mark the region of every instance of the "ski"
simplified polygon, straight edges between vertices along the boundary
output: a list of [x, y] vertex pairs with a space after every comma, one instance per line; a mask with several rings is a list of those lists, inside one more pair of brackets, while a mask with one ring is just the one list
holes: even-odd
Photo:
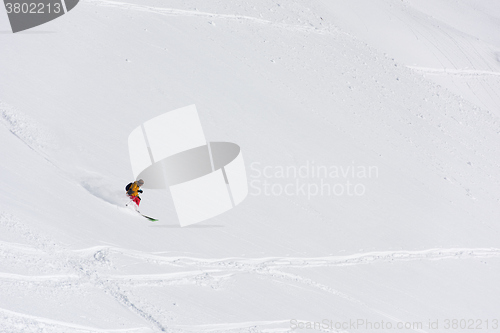
[[140, 215], [153, 222], [156, 221], [157, 221], [159, 220], [152, 217], [147, 216], [142, 214], [140, 214]]

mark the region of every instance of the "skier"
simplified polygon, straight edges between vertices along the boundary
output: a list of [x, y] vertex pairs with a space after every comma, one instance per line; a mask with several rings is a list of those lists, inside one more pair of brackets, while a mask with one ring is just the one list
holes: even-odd
[[132, 201], [139, 207], [139, 206], [141, 199], [139, 196], [139, 193], [144, 193], [142, 192], [144, 191], [139, 188], [144, 185], [144, 182], [141, 178], [133, 183], [130, 183], [126, 186], [127, 194]]

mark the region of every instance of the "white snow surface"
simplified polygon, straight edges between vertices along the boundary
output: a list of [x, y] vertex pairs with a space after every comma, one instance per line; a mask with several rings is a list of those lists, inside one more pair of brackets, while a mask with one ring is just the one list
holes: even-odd
[[[82, 0], [69, 14], [28, 31], [12, 34], [3, 6], [0, 15], [0, 332], [319, 332], [470, 332], [470, 324], [484, 332], [497, 332], [500, 318], [500, 38], [500, 3], [496, 0], [302, 0], [298, 1]], [[169, 192], [145, 189], [140, 211], [161, 220], [153, 224], [125, 207], [124, 185], [133, 180], [126, 141], [130, 132], [143, 122], [165, 112], [195, 103], [208, 141], [232, 141], [241, 146], [251, 187], [248, 198], [233, 210], [196, 225], [180, 228]], [[288, 184], [357, 183], [364, 189], [363, 195], [305, 195], [301, 192], [258, 194], [257, 183], [266, 180], [278, 190]], [[332, 166], [347, 172], [345, 178], [281, 177], [278, 171], [308, 166]], [[301, 330], [297, 324], [360, 322], [391, 324], [392, 329], [326, 325]], [[350, 171], [367, 167], [377, 171], [368, 178]], [[429, 323], [438, 321], [439, 328], [429, 327]]]

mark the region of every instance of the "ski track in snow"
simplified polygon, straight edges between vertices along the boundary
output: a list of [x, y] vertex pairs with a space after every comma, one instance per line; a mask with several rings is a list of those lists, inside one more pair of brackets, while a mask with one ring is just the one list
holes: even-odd
[[233, 257], [216, 259], [189, 257], [175, 257], [161, 256], [156, 254], [114, 247], [99, 246], [86, 249], [77, 250], [74, 252], [87, 253], [96, 253], [100, 251], [106, 251], [156, 263], [170, 264], [176, 266], [190, 266], [223, 268], [237, 270], [250, 270], [254, 268], [307, 268], [337, 266], [343, 266], [384, 262], [388, 262], [418, 260], [431, 260], [454, 259], [477, 258], [500, 257], [500, 249], [496, 248], [457, 248], [445, 249], [439, 248], [416, 251], [386, 251], [361, 253], [344, 256], [308, 257], [280, 257], [246, 258]]
[[36, 282], [43, 281], [57, 282], [61, 281], [65, 281], [71, 279], [78, 279], [79, 277], [80, 276], [74, 274], [58, 275], [50, 275], [36, 276], [32, 276], [16, 274], [4, 273], [0, 273], [0, 280], [13, 280], [32, 281]]
[[[178, 331], [235, 331], [259, 327], [259, 332], [265, 326], [282, 323], [284, 321], [219, 324], [215, 325], [187, 326], [178, 325], [167, 328], [151, 311], [155, 311], [154, 306], [147, 311], [142, 309], [129, 298], [130, 294], [127, 290], [131, 288], [145, 286], [149, 287], [175, 285], [200, 285], [217, 289], [220, 283], [235, 277], [239, 273], [260, 275], [275, 281], [283, 280], [289, 283], [298, 284], [339, 297], [366, 310], [394, 321], [398, 319], [370, 307], [363, 302], [329, 286], [322, 284], [300, 275], [282, 271], [291, 268], [308, 269], [409, 261], [428, 260], [496, 258], [500, 257], [500, 248], [457, 248], [443, 249], [439, 248], [416, 251], [384, 251], [360, 253], [342, 256], [310, 257], [272, 257], [252, 258], [232, 257], [215, 259], [183, 256], [167, 256], [152, 252], [146, 252], [110, 246], [95, 246], [83, 249], [70, 250], [56, 244], [48, 238], [39, 234], [23, 224], [11, 215], [0, 214], [0, 226], [16, 232], [26, 240], [27, 244], [0, 242], [0, 256], [8, 261], [17, 260], [22, 263], [29, 258], [36, 262], [35, 268], [43, 271], [42, 267], [49, 263], [58, 271], [65, 274], [53, 274], [33, 275], [4, 273], [0, 272], [0, 284], [11, 285], [16, 283], [46, 285], [69, 283], [77, 287], [88, 283], [102, 290], [145, 321], [153, 331], [173, 332]], [[180, 272], [148, 274], [111, 274], [98, 271], [103, 268], [117, 270], [113, 265], [113, 261], [121, 256], [137, 259], [146, 263], [162, 266], [166, 265], [186, 269]], [[0, 315], [7, 319], [2, 321], [11, 325], [32, 323], [36, 322], [59, 327], [87, 332], [134, 332], [143, 328], [133, 328], [122, 330], [105, 330], [70, 324], [26, 314], [21, 314], [5, 309], [0, 309]], [[273, 327], [264, 331], [286, 331], [285, 328]]]
[[42, 150], [48, 147], [53, 147], [55, 144], [55, 140], [45, 127], [40, 124], [33, 118], [0, 101], [0, 124], [2, 124], [15, 136], [27, 145], [31, 149], [42, 154]]
[[459, 69], [435, 68], [431, 68], [412, 66], [405, 66], [408, 68], [415, 71], [439, 75], [441, 74], [467, 77], [476, 76], [500, 76], [500, 72], [489, 71], [481, 70]]
[[270, 26], [275, 28], [279, 28], [297, 32], [303, 32], [319, 34], [347, 34], [334, 27], [326, 28], [318, 28], [311, 25], [297, 25], [271, 21], [259, 18], [249, 16], [233, 14], [219, 14], [206, 12], [185, 10], [169, 8], [156, 7], [152, 6], [140, 5], [123, 2], [108, 0], [87, 0], [84, 2], [100, 6], [113, 7], [124, 9], [147, 12], [168, 16], [182, 16], [229, 20], [244, 21]]
[[69, 323], [36, 316], [29, 315], [0, 308], [0, 318], [5, 322], [10, 320], [17, 329], [21, 329], [31, 331], [38, 328], [42, 324], [42, 332], [75, 332], [108, 333], [131, 332], [129, 333], [138, 332], [144, 332], [148, 327], [142, 327], [122, 329], [102, 329]]
[[0, 241], [0, 251], [4, 250], [17, 251], [27, 254], [37, 254], [42, 253], [44, 252], [32, 246], [24, 244], [10, 242], [6, 242]]
[[[215, 324], [197, 325], [174, 325], [173, 328], [179, 329], [183, 331], [198, 332], [211, 332], [226, 331], [242, 329], [246, 329], [259, 327], [270, 327], [265, 330], [261, 329], [262, 332], [290, 332], [289, 326], [290, 320], [277, 320], [275, 321], [258, 321], [250, 322], [228, 323]], [[268, 326], [284, 326], [287, 328], [273, 328]]]
[[[30, 246], [42, 251], [45, 257], [49, 257], [49, 262], [53, 265], [58, 265], [57, 269], [64, 271], [71, 270], [73, 273], [65, 275], [66, 280], [73, 279], [75, 272], [82, 283], [89, 283], [109, 295], [126, 308], [143, 319], [146, 323], [156, 331], [167, 332], [167, 329], [156, 319], [150, 314], [137, 307], [128, 297], [126, 293], [121, 290], [119, 285], [110, 280], [103, 279], [98, 273], [96, 268], [101, 265], [106, 264], [99, 255], [99, 253], [94, 253], [92, 257], [86, 260], [74, 255], [72, 251], [67, 250], [56, 244], [48, 238], [32, 230], [10, 214], [0, 213], [0, 226], [21, 235], [29, 244], [26, 246], [20, 246], [16, 243], [11, 246], [10, 250], [17, 248], [21, 251], [33, 251]], [[19, 318], [14, 312], [10, 312], [9, 317], [0, 322], [0, 331], [5, 325], [18, 326]], [[40, 322], [59, 323], [50, 319], [21, 314], [21, 323], [26, 323], [26, 318]], [[45, 282], [42, 277], [26, 276], [27, 281]], [[23, 279], [22, 275], [6, 276], [8, 282], [14, 277], [19, 281]], [[84, 328], [84, 331], [94, 332], [113, 331], [88, 328]], [[0, 250], [0, 256], [5, 258], [5, 253]], [[6, 280], [0, 277], [0, 284]], [[20, 261], [26, 260], [21, 256]], [[43, 263], [46, 258], [41, 258]], [[6, 241], [1, 243], [5, 245]]]

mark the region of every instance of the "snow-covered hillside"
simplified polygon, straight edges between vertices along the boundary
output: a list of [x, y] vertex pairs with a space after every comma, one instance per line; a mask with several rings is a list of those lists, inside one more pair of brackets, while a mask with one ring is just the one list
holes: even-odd
[[[470, 326], [488, 333], [499, 330], [500, 226], [500, 8], [497, 0], [426, 0], [274, 1], [126, 0], [83, 0], [69, 14], [28, 31], [12, 34], [3, 6], [0, 16], [0, 332], [262, 332], [313, 331], [470, 332]], [[169, 192], [145, 189], [141, 211], [161, 220], [152, 224], [125, 207], [124, 186], [133, 180], [126, 141], [132, 129], [162, 113], [195, 103], [208, 141], [230, 141], [242, 146], [251, 193], [237, 208], [199, 224], [181, 229]], [[301, 329], [305, 324], [323, 322], [323, 327]]]

